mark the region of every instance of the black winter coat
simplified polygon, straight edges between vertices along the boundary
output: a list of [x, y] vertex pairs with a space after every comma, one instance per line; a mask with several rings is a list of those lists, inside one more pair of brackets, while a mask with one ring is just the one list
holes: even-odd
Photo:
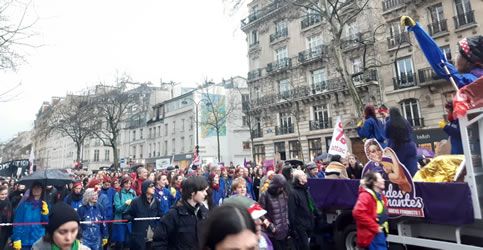
[[154, 231], [158, 224], [158, 220], [146, 220], [134, 221], [133, 218], [148, 217], [158, 217], [162, 216], [161, 206], [159, 200], [153, 197], [151, 203], [149, 203], [144, 195], [140, 195], [142, 196], [133, 199], [127, 211], [123, 216], [125, 219], [132, 220], [132, 228], [133, 244], [136, 246], [131, 249], [142, 250], [140, 249], [145, 249], [145, 245], [148, 227], [151, 226], [151, 229]]
[[206, 218], [208, 211], [203, 205], [199, 205], [195, 208], [183, 200], [179, 200], [177, 205], [171, 208], [168, 213], [164, 215], [154, 233], [154, 238], [152, 246], [152, 249], [162, 250], [167, 249], [171, 250], [178, 249], [198, 249], [198, 243], [199, 245], [198, 236], [200, 223]]
[[289, 219], [292, 230], [312, 230], [314, 226], [314, 215], [308, 201], [312, 202], [311, 196], [309, 192], [307, 184], [303, 185], [296, 181], [293, 184], [293, 188], [291, 193], [289, 197], [289, 201], [288, 205], [289, 209]]
[[263, 192], [260, 196], [259, 202], [260, 206], [264, 208], [267, 212], [266, 216], [272, 223], [276, 229], [275, 233], [270, 232], [266, 232], [269, 237], [278, 240], [283, 240], [288, 236], [289, 228], [288, 203], [288, 198], [282, 190], [282, 192], [278, 192], [280, 188], [285, 187], [286, 183], [285, 177], [277, 173], [272, 179], [268, 187], [267, 191]]

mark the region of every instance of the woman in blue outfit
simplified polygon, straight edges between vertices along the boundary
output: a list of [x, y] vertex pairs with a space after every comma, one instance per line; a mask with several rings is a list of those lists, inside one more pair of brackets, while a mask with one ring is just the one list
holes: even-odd
[[374, 138], [378, 141], [382, 148], [385, 148], [387, 144], [385, 141], [386, 139], [384, 135], [384, 127], [382, 121], [376, 118], [376, 113], [374, 107], [371, 105], [366, 105], [364, 111], [364, 117], [365, 121], [360, 121], [358, 124], [357, 131], [359, 136], [364, 139], [370, 139]]
[[181, 194], [180, 190], [181, 184], [183, 180], [183, 175], [178, 174], [173, 177], [171, 181], [170, 186], [166, 191], [165, 193], [168, 197], [168, 207], [171, 208], [180, 198], [181, 200]]
[[[44, 189], [41, 183], [36, 182], [32, 184], [29, 197], [18, 205], [15, 216], [14, 223], [37, 222], [48, 222], [49, 206], [42, 198]], [[43, 225], [22, 225], [13, 227], [13, 233], [11, 237], [13, 244], [13, 248], [17, 250], [31, 249], [32, 245], [45, 234], [45, 229]]]
[[[129, 207], [133, 199], [136, 198], [136, 193], [131, 187], [132, 183], [130, 177], [126, 177], [121, 180], [122, 189], [115, 194], [114, 199], [114, 208], [115, 206], [114, 220], [123, 220], [123, 214], [125, 214]], [[113, 224], [112, 242], [116, 243], [115, 249], [123, 249], [128, 246], [125, 245], [127, 233], [131, 231], [131, 223], [124, 223], [120, 222]]]
[[[219, 183], [220, 178], [218, 174], [214, 173], [211, 173], [209, 177], [209, 189], [211, 190], [212, 194], [212, 198], [215, 205], [215, 206], [219, 206], [222, 204], [225, 197], [224, 196], [224, 188], [223, 190], [220, 186], [220, 181]], [[210, 210], [212, 209], [210, 206]]]
[[81, 182], [77, 182], [73, 184], [73, 186], [71, 194], [67, 195], [64, 200], [64, 202], [72, 207], [76, 210], [82, 205], [82, 199], [83, 195], [82, 188], [83, 190], [82, 184]]
[[154, 197], [158, 200], [160, 201], [161, 209], [163, 213], [163, 214], [167, 213], [170, 207], [168, 197], [169, 199], [169, 193], [167, 183], [168, 185], [167, 175], [164, 173], [159, 173], [155, 179], [155, 192]]
[[[81, 242], [92, 250], [101, 250], [103, 246], [107, 244], [108, 240], [108, 231], [106, 223], [93, 223], [89, 224], [81, 224], [82, 233], [82, 237]], [[81, 222], [82, 221], [105, 221], [105, 216], [103, 211], [97, 203], [98, 199], [98, 193], [94, 189], [90, 188], [85, 191], [83, 198], [83, 204], [77, 211]]]
[[385, 131], [388, 142], [389, 147], [393, 149], [401, 163], [406, 167], [412, 176], [414, 176], [418, 170], [417, 163], [417, 158], [416, 145], [414, 141], [414, 137], [413, 130], [411, 126], [407, 120], [402, 117], [400, 112], [397, 107], [390, 107], [390, 115], [386, 123], [386, 127]]

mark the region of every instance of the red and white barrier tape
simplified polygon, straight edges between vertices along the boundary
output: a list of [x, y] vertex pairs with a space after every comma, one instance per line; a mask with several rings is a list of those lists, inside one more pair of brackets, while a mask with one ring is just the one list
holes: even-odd
[[[24, 223], [0, 223], [0, 227], [3, 226], [16, 226], [35, 225], [46, 225], [49, 223], [47, 222], [26, 222]], [[80, 224], [92, 224], [109, 223], [128, 222], [130, 221], [128, 220], [125, 219], [121, 220], [114, 220], [94, 221], [80, 221]], [[136, 221], [153, 220], [158, 220], [162, 217], [143, 217], [141, 218], [135, 218], [132, 220]]]

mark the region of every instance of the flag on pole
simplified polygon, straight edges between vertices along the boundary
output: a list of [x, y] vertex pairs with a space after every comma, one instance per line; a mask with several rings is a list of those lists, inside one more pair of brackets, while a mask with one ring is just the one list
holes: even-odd
[[247, 168], [247, 164], [246, 157], [244, 159], [244, 167]]
[[342, 124], [341, 119], [342, 118], [338, 117], [334, 131], [332, 137], [331, 142], [328, 153], [332, 155], [339, 155], [344, 158], [346, 157], [348, 150], [348, 148]]
[[34, 154], [34, 147], [32, 144], [32, 146], [29, 159], [29, 174], [33, 173], [34, 169], [34, 161], [35, 157]]

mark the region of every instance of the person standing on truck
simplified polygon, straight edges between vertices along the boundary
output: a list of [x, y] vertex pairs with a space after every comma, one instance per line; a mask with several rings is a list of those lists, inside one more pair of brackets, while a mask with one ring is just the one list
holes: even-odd
[[352, 211], [352, 215], [356, 222], [357, 236], [357, 246], [361, 248], [366, 248], [370, 250], [380, 250], [387, 249], [386, 236], [388, 232], [388, 223], [387, 200], [382, 191], [385, 187], [385, 182], [380, 173], [372, 172], [367, 172], [361, 182], [358, 199], [354, 208]]
[[375, 108], [371, 105], [366, 105], [364, 111], [364, 121], [361, 120], [357, 125], [357, 132], [359, 136], [363, 139], [370, 139], [375, 138], [384, 149], [386, 146], [384, 132], [384, 127], [382, 121], [377, 118], [376, 115]]

